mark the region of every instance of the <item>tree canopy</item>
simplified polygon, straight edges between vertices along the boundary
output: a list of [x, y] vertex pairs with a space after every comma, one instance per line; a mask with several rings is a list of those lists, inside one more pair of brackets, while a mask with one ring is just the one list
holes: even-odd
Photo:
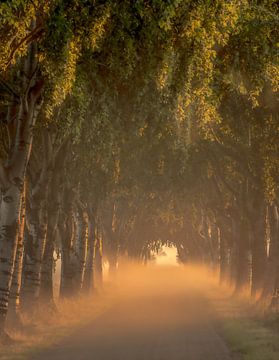
[[[163, 244], [176, 245], [180, 262], [198, 261], [220, 266], [221, 278], [229, 278], [238, 290], [250, 284], [253, 295], [262, 289], [269, 294], [278, 291], [278, 258], [279, 145], [278, 92], [279, 77], [278, 58], [279, 20], [276, 2], [272, 0], [193, 1], [169, 0], [70, 0], [13, 0], [0, 2], [0, 179], [2, 195], [0, 213], [0, 248], [5, 274], [1, 283], [0, 330], [3, 332], [13, 282], [22, 284], [16, 290], [15, 313], [19, 303], [38, 303], [40, 287], [48, 290], [48, 299], [52, 300], [53, 251], [62, 252], [61, 294], [66, 297], [74, 290], [81, 291], [83, 281], [92, 270], [93, 257], [98, 262], [103, 250], [112, 268], [116, 267], [119, 255], [145, 261]], [[269, 272], [271, 280], [266, 284], [264, 274]], [[22, 211], [26, 211], [26, 220], [22, 226]], [[12, 280], [20, 276], [23, 280]]]

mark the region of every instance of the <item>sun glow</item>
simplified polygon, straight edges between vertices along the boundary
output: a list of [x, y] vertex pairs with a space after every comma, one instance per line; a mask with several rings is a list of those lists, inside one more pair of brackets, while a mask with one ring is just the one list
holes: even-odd
[[171, 246], [163, 246], [161, 251], [156, 255], [155, 259], [156, 265], [169, 265], [178, 266], [177, 259], [177, 250], [175, 247]]

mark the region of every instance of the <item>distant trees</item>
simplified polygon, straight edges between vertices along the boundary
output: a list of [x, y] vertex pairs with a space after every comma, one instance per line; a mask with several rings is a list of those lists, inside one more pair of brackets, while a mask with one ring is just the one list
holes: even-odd
[[220, 281], [230, 280], [237, 292], [250, 286], [252, 295], [272, 296], [274, 305], [278, 300], [279, 272], [278, 261], [278, 180], [279, 174], [278, 123], [278, 56], [275, 43], [278, 39], [278, 15], [273, 1], [260, 2], [156, 1], [31, 1], [14, 0], [0, 4], [0, 190], [0, 334], [3, 342], [8, 338], [5, 330], [7, 317], [16, 327], [21, 324], [20, 312], [33, 311], [43, 305], [55, 310], [53, 291], [53, 277], [55, 258], [61, 258], [60, 297], [71, 297], [90, 292], [101, 283], [103, 254], [108, 260], [112, 271], [116, 270], [119, 255], [139, 261], [145, 261], [163, 244], [176, 244], [180, 262], [202, 262], [220, 268]]

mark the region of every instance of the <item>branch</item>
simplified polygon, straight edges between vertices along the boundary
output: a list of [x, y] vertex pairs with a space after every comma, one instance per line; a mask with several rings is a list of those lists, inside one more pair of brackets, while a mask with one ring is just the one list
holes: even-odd
[[60, 146], [57, 151], [55, 155], [55, 168], [56, 172], [59, 168], [63, 167], [62, 166], [66, 156], [69, 149], [70, 141], [70, 136], [68, 136], [65, 140]]
[[[228, 156], [234, 160], [240, 165], [241, 169], [246, 176], [255, 184], [258, 185], [258, 181], [257, 183], [255, 176], [249, 171], [249, 161], [245, 155], [244, 151], [243, 153], [242, 151], [240, 155], [237, 151], [234, 151], [234, 149], [226, 147], [227, 146], [220, 144], [222, 143], [215, 142], [215, 143], [224, 154]], [[243, 160], [245, 160], [245, 164], [244, 162]], [[246, 162], [246, 167], [245, 165]]]
[[212, 178], [212, 181], [218, 195], [222, 203], [223, 203], [223, 197], [217, 181], [216, 178], [215, 174]]
[[51, 179], [50, 178], [49, 174], [50, 174], [52, 170], [52, 166], [50, 166], [52, 159], [52, 143], [51, 143], [49, 131], [46, 129], [42, 129], [41, 135], [42, 137], [42, 143], [43, 159], [43, 163], [41, 166], [41, 168], [38, 180], [34, 186], [33, 185], [32, 196], [36, 196], [36, 194], [42, 191], [44, 191], [44, 187], [46, 188]]
[[10, 94], [14, 96], [14, 97], [17, 101], [18, 103], [20, 98], [17, 92], [6, 82], [1, 78], [0, 79], [0, 83], [5, 90]]
[[22, 133], [24, 141], [28, 143], [32, 133], [38, 113], [42, 105], [42, 102], [39, 102], [39, 100], [43, 90], [44, 81], [41, 79], [36, 82], [36, 83], [30, 90], [29, 94], [30, 102], [28, 105], [28, 113], [24, 122], [24, 127]]
[[27, 45], [38, 38], [44, 31], [44, 28], [41, 26], [39, 26], [34, 29], [19, 42], [11, 52], [10, 56], [5, 66], [6, 70], [11, 63], [17, 50], [25, 43]]
[[43, 141], [43, 145], [44, 151], [45, 161], [47, 165], [47, 168], [52, 168], [51, 164], [53, 159], [53, 145], [49, 129], [43, 129], [42, 132]]
[[209, 157], [210, 155], [212, 159], [213, 157], [213, 162], [215, 166], [215, 170], [216, 170], [218, 176], [223, 183], [232, 194], [236, 197], [239, 195], [236, 190], [233, 189], [225, 179], [224, 175], [223, 177], [219, 165], [218, 160], [214, 152], [215, 151], [209, 150]]
[[44, 80], [43, 79], [39, 79], [32, 88], [30, 88], [29, 96], [31, 100], [35, 103], [37, 103], [42, 93], [44, 84]]

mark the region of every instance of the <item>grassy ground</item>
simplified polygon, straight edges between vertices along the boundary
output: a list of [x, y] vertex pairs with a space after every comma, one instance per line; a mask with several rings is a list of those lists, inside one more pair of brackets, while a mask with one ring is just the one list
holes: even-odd
[[79, 327], [85, 325], [102, 314], [112, 306], [113, 301], [111, 295], [107, 294], [102, 294], [102, 296], [95, 295], [92, 299], [81, 299], [73, 301], [62, 301], [57, 304], [57, 313], [50, 313], [46, 310], [38, 313], [29, 319], [23, 319], [26, 327], [24, 333], [18, 332], [11, 330], [9, 332], [14, 341], [13, 345], [0, 346], [0, 360], [29, 360], [33, 358], [32, 355], [45, 348], [47, 348], [59, 342], [63, 338], [68, 336]]
[[232, 297], [229, 291], [225, 291], [221, 294], [216, 291], [211, 293], [211, 298], [214, 308], [217, 313], [218, 325], [221, 333], [232, 352], [233, 358], [243, 360], [279, 360], [279, 331], [273, 326], [279, 323], [276, 315], [266, 314], [261, 307], [252, 303], [248, 298], [244, 296], [238, 298]]
[[[279, 360], [279, 319], [278, 315], [266, 315], [262, 309], [251, 302], [248, 296], [244, 296], [236, 298], [231, 296], [231, 289], [221, 288], [216, 285], [216, 280], [207, 280], [201, 285], [201, 281], [197, 281], [197, 289], [201, 292], [201, 296], [207, 297], [212, 307], [214, 317], [217, 322], [216, 326], [220, 333], [231, 350], [234, 359], [239, 360]], [[0, 347], [0, 360], [28, 360], [32, 359], [32, 355], [43, 349], [58, 343], [63, 338], [69, 335], [77, 328], [86, 324], [102, 314], [112, 306], [115, 300], [112, 294], [115, 291], [109, 291], [101, 296], [96, 296], [90, 301], [87, 299], [80, 299], [77, 301], [63, 301], [58, 304], [58, 311], [55, 315], [44, 312], [32, 319], [25, 319], [26, 326], [30, 325], [30, 332], [21, 333], [9, 332], [16, 341], [14, 345]], [[206, 280], [206, 275], [202, 277]]]
[[224, 324], [223, 329], [223, 333], [232, 351], [236, 358], [238, 357], [244, 360], [279, 360], [279, 334], [274, 332], [270, 329], [266, 328], [262, 322], [245, 318], [243, 319], [228, 319]]

